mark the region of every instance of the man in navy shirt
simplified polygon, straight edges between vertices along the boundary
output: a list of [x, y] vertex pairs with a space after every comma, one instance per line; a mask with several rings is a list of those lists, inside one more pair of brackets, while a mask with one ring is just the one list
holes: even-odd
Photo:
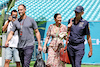
[[[68, 51], [70, 56], [72, 67], [81, 67], [81, 62], [85, 52], [84, 51], [84, 46], [85, 48], [84, 43], [85, 39], [84, 38], [86, 34], [87, 36], [87, 38], [90, 49], [88, 56], [91, 57], [92, 55], [92, 45], [90, 33], [89, 27], [89, 23], [85, 20], [82, 18], [82, 16], [84, 13], [84, 8], [81, 6], [77, 6], [75, 10], [74, 9], [75, 13], [75, 18], [74, 19], [70, 19], [68, 23], [69, 25], [68, 26], [70, 29], [71, 30], [70, 35], [68, 47]], [[70, 23], [71, 22], [73, 23]]]

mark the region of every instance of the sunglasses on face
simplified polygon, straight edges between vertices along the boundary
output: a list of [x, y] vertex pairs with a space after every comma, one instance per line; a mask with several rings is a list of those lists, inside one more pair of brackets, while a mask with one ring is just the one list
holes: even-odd
[[76, 12], [74, 13], [80, 13], [78, 12], [74, 11]]

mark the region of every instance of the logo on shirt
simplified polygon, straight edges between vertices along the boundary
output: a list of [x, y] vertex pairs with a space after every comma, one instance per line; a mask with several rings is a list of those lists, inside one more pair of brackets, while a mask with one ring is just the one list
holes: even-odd
[[83, 27], [84, 22], [80, 22], [79, 25], [79, 27]]
[[78, 10], [80, 7], [77, 7]]

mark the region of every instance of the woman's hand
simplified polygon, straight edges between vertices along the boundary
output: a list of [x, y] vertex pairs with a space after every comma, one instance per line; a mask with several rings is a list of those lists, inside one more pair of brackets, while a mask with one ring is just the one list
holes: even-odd
[[67, 32], [61, 32], [59, 35], [59, 36], [62, 40], [64, 38], [66, 41]]
[[64, 40], [66, 40], [67, 36], [64, 36]]
[[43, 52], [46, 53], [46, 46], [43, 47]]
[[61, 48], [61, 50], [64, 50], [66, 48]]

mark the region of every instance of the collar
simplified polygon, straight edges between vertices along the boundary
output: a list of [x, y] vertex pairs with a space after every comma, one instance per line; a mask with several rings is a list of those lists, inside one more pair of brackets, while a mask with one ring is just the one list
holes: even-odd
[[81, 18], [77, 24], [75, 24], [75, 21], [76, 17], [72, 20], [76, 26], [79, 22], [81, 22], [83, 18], [81, 16]]

